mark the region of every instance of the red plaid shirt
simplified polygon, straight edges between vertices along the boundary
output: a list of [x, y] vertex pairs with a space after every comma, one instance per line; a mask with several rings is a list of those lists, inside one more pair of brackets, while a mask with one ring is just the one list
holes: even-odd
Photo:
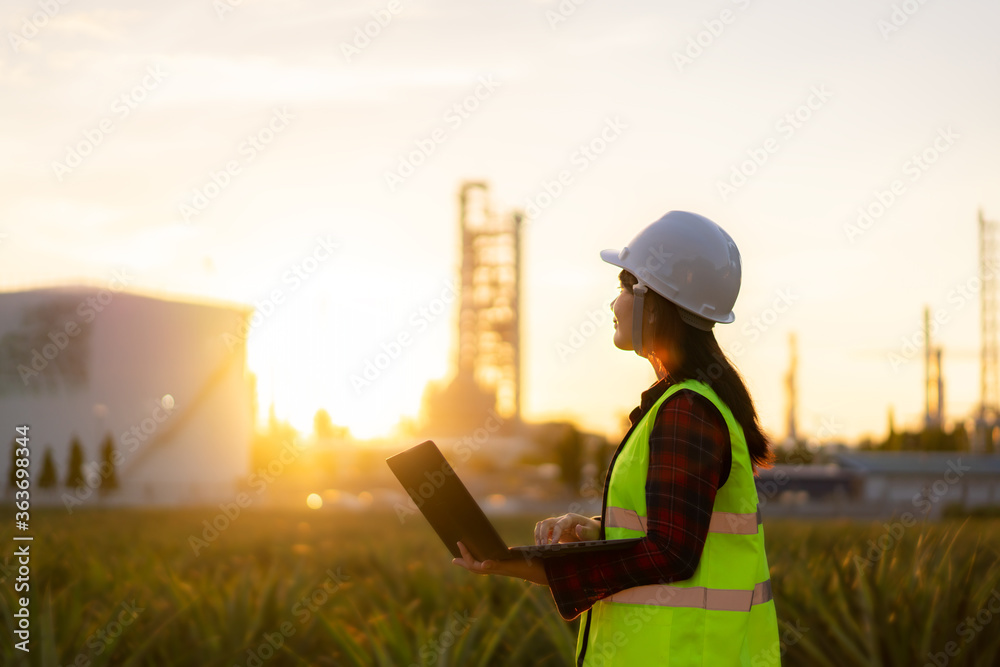
[[[638, 542], [617, 549], [588, 553], [568, 554], [543, 560], [552, 595], [563, 619], [572, 620], [600, 599], [633, 586], [670, 583], [693, 576], [705, 544], [716, 492], [728, 478], [731, 462], [731, 446], [727, 426], [721, 414], [709, 400], [696, 392], [683, 389], [664, 401], [658, 410], [650, 437], [646, 491], [647, 535]], [[642, 392], [640, 405], [629, 416], [632, 426], [622, 442], [626, 441], [637, 423], [673, 382], [664, 377]]]

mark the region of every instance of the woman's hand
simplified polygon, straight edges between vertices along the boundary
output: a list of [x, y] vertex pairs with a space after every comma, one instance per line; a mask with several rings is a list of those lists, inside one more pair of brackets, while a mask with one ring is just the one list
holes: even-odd
[[535, 544], [550, 544], [562, 542], [571, 542], [597, 540], [599, 536], [600, 522], [578, 514], [568, 513], [559, 517], [548, 518], [537, 523], [535, 529]]
[[496, 560], [476, 561], [461, 541], [457, 542], [462, 558], [453, 558], [453, 564], [463, 567], [471, 572], [478, 574], [495, 574], [519, 578], [541, 585], [547, 586], [548, 582], [544, 567], [540, 558], [522, 558], [506, 560]]

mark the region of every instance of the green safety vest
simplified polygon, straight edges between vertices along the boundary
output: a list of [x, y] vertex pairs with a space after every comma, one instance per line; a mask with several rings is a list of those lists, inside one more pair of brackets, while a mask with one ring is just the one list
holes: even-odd
[[639, 421], [612, 461], [602, 516], [602, 528], [606, 539], [643, 537], [646, 533], [646, 484], [649, 455], [649, 438], [659, 406], [678, 390], [690, 389], [706, 397], [719, 409], [729, 429], [733, 462], [727, 482], [716, 493], [707, 539], [696, 571], [689, 580], [627, 588], [600, 600], [582, 615], [576, 649], [577, 664], [583, 666], [620, 665], [637, 666], [654, 665], [724, 667], [734, 666], [761, 667], [781, 664], [778, 630], [754, 477], [743, 430], [729, 409], [708, 385], [696, 380], [687, 380], [671, 385]]

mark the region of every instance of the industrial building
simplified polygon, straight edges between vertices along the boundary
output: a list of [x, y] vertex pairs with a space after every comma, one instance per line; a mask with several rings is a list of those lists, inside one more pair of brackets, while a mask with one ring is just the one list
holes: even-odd
[[946, 506], [953, 505], [969, 510], [981, 507], [1000, 506], [1000, 457], [962, 452], [871, 452], [855, 451], [841, 454], [837, 458], [841, 468], [856, 475], [860, 481], [857, 499], [863, 503], [878, 506], [909, 506], [909, 510], [938, 515]]
[[[253, 387], [246, 368], [244, 338], [251, 309], [241, 306], [184, 302], [129, 293], [114, 283], [110, 288], [78, 287], [46, 288], [0, 294], [0, 422], [7, 436], [0, 443], [12, 441], [17, 425], [29, 425], [32, 490], [32, 503], [65, 504], [69, 510], [92, 503], [169, 505], [219, 502], [233, 499], [239, 481], [249, 473], [253, 418]], [[101, 445], [109, 434], [114, 446], [118, 489], [110, 493], [93, 492], [110, 471], [101, 468]], [[71, 443], [76, 438], [82, 447], [86, 487], [67, 488]], [[39, 484], [44, 452], [50, 449], [58, 481], [56, 488], [42, 489]], [[7, 471], [9, 455], [3, 451], [0, 470]], [[13, 497], [4, 477], [5, 498]]]
[[758, 471], [756, 482], [761, 508], [765, 515], [774, 516], [883, 518], [907, 512], [914, 516], [940, 518], [946, 511], [973, 512], [978, 509], [1000, 507], [1000, 457], [966, 452], [909, 452], [859, 451], [845, 448], [832, 456], [835, 462], [822, 465], [795, 465], [781, 464]]

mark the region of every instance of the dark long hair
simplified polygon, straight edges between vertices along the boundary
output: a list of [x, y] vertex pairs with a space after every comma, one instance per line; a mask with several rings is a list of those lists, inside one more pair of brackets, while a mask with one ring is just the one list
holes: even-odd
[[[652, 290], [647, 289], [644, 308], [646, 314], [652, 314], [654, 320], [650, 325], [653, 339], [642, 343], [648, 352], [651, 342], [666, 350], [669, 366], [666, 370], [676, 382], [691, 379], [699, 380], [709, 385], [730, 410], [743, 429], [753, 467], [769, 468], [775, 459], [767, 437], [763, 432], [752, 399], [741, 375], [719, 346], [713, 330], [705, 331], [689, 325], [680, 318], [677, 306]], [[622, 287], [630, 292], [637, 281], [633, 273], [623, 270], [619, 275]]]

